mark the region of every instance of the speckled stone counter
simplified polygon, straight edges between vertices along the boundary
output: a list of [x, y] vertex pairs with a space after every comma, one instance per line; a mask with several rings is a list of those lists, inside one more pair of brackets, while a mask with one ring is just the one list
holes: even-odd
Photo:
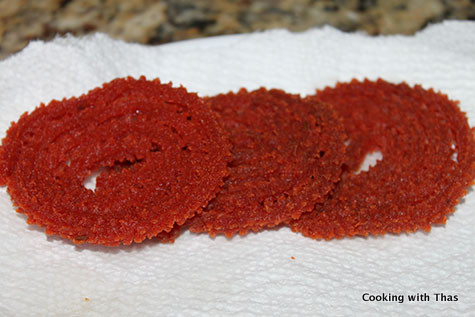
[[475, 19], [475, 0], [463, 0], [450, 1], [438, 0], [379, 0], [337, 0], [333, 1], [317, 0], [299, 0], [295, 1], [283, 0], [166, 0], [162, 1], [140, 0], [126, 1], [106, 0], [0, 0], [0, 59], [22, 49], [30, 40], [37, 39], [49, 40], [58, 34], [70, 33], [80, 35], [97, 31], [106, 33], [113, 37], [127, 41], [149, 44], [156, 44], [193, 38], [226, 34], [242, 33], [274, 28], [286, 28], [293, 31], [300, 31], [328, 24], [345, 31], [354, 31], [361, 30], [373, 35], [384, 34], [411, 34], [423, 28], [430, 23], [436, 23], [445, 19]]

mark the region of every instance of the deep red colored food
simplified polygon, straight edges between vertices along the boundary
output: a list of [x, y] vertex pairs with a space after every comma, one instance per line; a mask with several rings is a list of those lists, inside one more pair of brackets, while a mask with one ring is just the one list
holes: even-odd
[[157, 234], [153, 239], [155, 239], [161, 243], [174, 243], [177, 238], [179, 237], [183, 230], [183, 226], [175, 224], [175, 226], [169, 232], [165, 231], [163, 231]]
[[[46, 233], [59, 235], [79, 243], [84, 242], [107, 245], [128, 244], [156, 236], [161, 232], [171, 231], [175, 223], [179, 225], [202, 209], [222, 186], [224, 177], [228, 174], [227, 162], [230, 157], [230, 146], [221, 127], [216, 120], [216, 116], [203, 101], [183, 88], [172, 88], [170, 84], [161, 84], [159, 80], [149, 81], [142, 77], [138, 80], [131, 78], [115, 80], [80, 97], [51, 102], [48, 106], [42, 105], [30, 114], [24, 114], [17, 123], [12, 124], [0, 149], [0, 185], [6, 185], [18, 212], [28, 215], [28, 223], [46, 227]], [[95, 191], [85, 188], [82, 183], [94, 170], [104, 170], [97, 178]], [[162, 233], [159, 238], [167, 240], [173, 239], [175, 234]]]
[[[349, 83], [339, 84], [334, 88], [327, 88], [316, 93], [318, 97], [334, 106], [343, 119], [350, 143], [347, 149], [348, 160], [341, 180], [329, 199], [291, 224], [292, 229], [309, 237], [328, 239], [359, 235], [411, 232], [421, 229], [429, 232], [432, 224], [444, 224], [448, 215], [475, 179], [475, 147], [474, 134], [469, 127], [465, 116], [454, 101], [449, 100], [447, 96], [418, 86], [411, 88], [405, 83], [397, 85], [380, 80], [375, 82], [354, 80]], [[382, 152], [384, 158], [367, 171], [356, 173], [367, 153], [378, 150]]]
[[226, 180], [224, 187], [210, 203], [203, 213], [190, 220], [190, 230], [194, 232], [207, 232], [212, 235], [224, 233], [229, 237], [236, 233], [245, 234], [250, 230], [256, 231], [264, 227], [272, 227], [292, 219], [297, 219], [304, 212], [312, 210], [315, 202], [322, 202], [339, 178], [344, 157], [344, 136], [342, 123], [331, 107], [315, 98], [302, 99], [296, 95], [288, 94], [280, 90], [267, 90], [263, 88], [252, 92], [242, 89], [236, 94], [230, 93], [209, 98], [213, 110], [219, 113], [230, 136], [233, 158], [230, 175]]

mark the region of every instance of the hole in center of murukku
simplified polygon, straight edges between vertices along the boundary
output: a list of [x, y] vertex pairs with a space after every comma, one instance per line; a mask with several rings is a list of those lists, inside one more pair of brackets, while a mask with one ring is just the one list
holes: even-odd
[[453, 152], [452, 157], [451, 155], [451, 160], [455, 162], [456, 163], [458, 163], [458, 154], [456, 148], [456, 146], [454, 142], [451, 143], [451, 148]]
[[87, 189], [89, 189], [93, 191], [95, 191], [96, 187], [96, 179], [100, 174], [109, 169], [106, 167], [102, 167], [92, 172], [88, 177], [87, 176], [83, 182], [83, 186]]
[[356, 175], [362, 172], [365, 172], [369, 170], [369, 168], [374, 166], [380, 161], [384, 158], [382, 152], [378, 151], [374, 151], [366, 154], [365, 158], [359, 169], [355, 172]]
[[134, 165], [143, 161], [143, 159], [139, 160], [131, 161], [128, 160], [124, 161], [116, 161], [113, 166], [107, 167], [101, 167], [93, 172], [88, 177], [87, 176], [83, 182], [83, 186], [87, 189], [89, 189], [95, 192], [96, 186], [96, 181], [97, 177], [101, 175], [101, 173], [106, 172], [120, 173], [123, 170], [132, 168]]

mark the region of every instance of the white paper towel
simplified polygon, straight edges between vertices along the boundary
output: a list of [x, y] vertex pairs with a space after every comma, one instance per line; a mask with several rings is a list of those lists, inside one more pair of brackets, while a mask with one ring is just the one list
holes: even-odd
[[[77, 246], [63, 239], [46, 236], [40, 228], [26, 225], [24, 216], [15, 213], [5, 188], [0, 188], [0, 316], [109, 316], [270, 315], [398, 315], [404, 312], [414, 315], [475, 316], [475, 193], [471, 191], [449, 219], [447, 225], [434, 228], [430, 234], [389, 235], [377, 238], [358, 238], [327, 242], [310, 240], [285, 228], [230, 239], [185, 233], [172, 246], [151, 241], [129, 247], [109, 248], [94, 246]], [[346, 34], [329, 27], [296, 34], [281, 30], [254, 34], [222, 37], [151, 47], [123, 43], [99, 34], [83, 38], [58, 38], [48, 43], [34, 42], [21, 52], [0, 63], [0, 137], [4, 136], [11, 121], [16, 121], [20, 114], [52, 99], [78, 95], [117, 77], [144, 75], [183, 85], [203, 96], [245, 87], [252, 89], [262, 86], [281, 88], [293, 93], [308, 94], [339, 81], [381, 77], [394, 82], [420, 83], [425, 87], [434, 87], [461, 101], [460, 106], [468, 115], [471, 127], [475, 125], [475, 22], [447, 22], [430, 27], [412, 37], [394, 36], [371, 38], [361, 34]], [[364, 293], [405, 295], [404, 302], [366, 302], [361, 299]], [[430, 302], [408, 302], [407, 294], [429, 293]], [[459, 296], [456, 302], [436, 302], [434, 293]]]

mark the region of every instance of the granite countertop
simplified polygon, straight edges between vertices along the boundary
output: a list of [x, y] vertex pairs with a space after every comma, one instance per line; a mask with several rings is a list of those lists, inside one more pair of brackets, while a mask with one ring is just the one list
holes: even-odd
[[141, 0], [126, 1], [110, 0], [22, 0], [15, 1], [0, 0], [0, 59], [20, 50], [31, 40], [36, 39], [48, 40], [59, 34], [71, 33], [75, 35], [81, 35], [97, 31], [106, 33], [113, 37], [127, 41], [148, 44], [156, 44], [215, 35], [241, 33], [274, 28], [286, 28], [293, 31], [300, 31], [327, 24], [334, 26], [345, 31], [364, 31], [372, 35], [385, 34], [412, 34], [430, 23], [435, 23], [446, 19], [475, 20], [475, 0], [458, 0], [454, 1], [442, 0], [337, 0], [333, 1], [321, 0], [300, 0], [296, 1], [284, 0], [165, 0], [161, 1]]

